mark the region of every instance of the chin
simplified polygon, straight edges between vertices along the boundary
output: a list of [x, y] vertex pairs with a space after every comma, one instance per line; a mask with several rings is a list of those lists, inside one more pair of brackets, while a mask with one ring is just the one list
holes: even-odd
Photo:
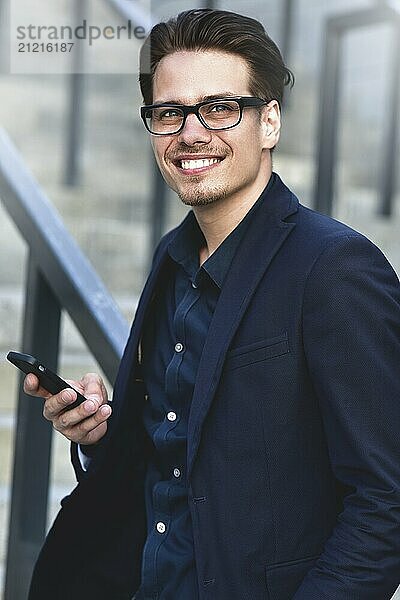
[[197, 206], [205, 206], [222, 200], [227, 197], [227, 190], [206, 190], [196, 189], [198, 190], [182, 191], [183, 190], [178, 191], [178, 195], [181, 200], [185, 205], [194, 207]]

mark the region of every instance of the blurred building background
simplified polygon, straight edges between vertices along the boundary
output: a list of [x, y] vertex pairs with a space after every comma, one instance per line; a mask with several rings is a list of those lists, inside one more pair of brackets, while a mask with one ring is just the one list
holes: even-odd
[[[60, 214], [66, 226], [103, 280], [128, 322], [133, 317], [137, 300], [145, 279], [153, 246], [159, 230], [151, 227], [156, 208], [152, 199], [158, 185], [148, 136], [139, 119], [141, 100], [137, 83], [136, 50], [131, 52], [132, 73], [85, 74], [73, 82], [73, 75], [1, 73], [0, 78], [0, 126], [5, 129], [31, 171]], [[399, 34], [393, 22], [379, 22], [348, 31], [344, 37], [337, 116], [333, 125], [338, 135], [337, 158], [332, 212], [335, 217], [363, 232], [381, 248], [399, 273], [400, 269], [400, 197], [398, 136], [393, 140], [393, 114], [390, 104], [390, 92], [398, 59], [394, 52]], [[286, 98], [281, 142], [274, 156], [274, 167], [306, 206], [313, 206], [321, 148], [318, 140], [322, 74], [327, 19], [386, 3], [370, 0], [214, 0], [213, 6], [247, 14], [262, 21], [270, 35], [280, 46], [296, 78], [296, 85]], [[0, 201], [0, 583], [3, 587], [18, 381], [16, 370], [4, 361], [7, 350], [20, 349], [27, 255], [27, 247]], [[62, 315], [60, 373], [66, 378], [76, 378], [86, 371], [100, 370], [68, 316]], [[54, 518], [60, 499], [75, 486], [67, 443], [57, 434], [53, 442], [49, 522]], [[150, 5], [153, 21], [173, 15], [182, 10], [211, 4], [203, 1], [161, 0], [150, 2], [129, 1], [147, 11]], [[164, 200], [165, 220], [157, 224], [165, 231], [180, 221], [187, 210], [172, 192], [167, 192]], [[382, 210], [388, 152], [389, 144], [395, 172], [390, 210]], [[115, 1], [89, 0], [92, 18], [103, 23], [115, 12]], [[74, 82], [80, 90], [76, 115], [75, 160], [70, 156], [68, 146], [71, 135], [71, 97]], [[73, 9], [74, 0], [52, 0], [51, 10], [66, 14]], [[42, 3], [43, 23], [47, 23], [48, 3]], [[400, 12], [400, 1], [392, 0], [391, 5]], [[4, 15], [5, 0], [0, 0], [0, 15]]]

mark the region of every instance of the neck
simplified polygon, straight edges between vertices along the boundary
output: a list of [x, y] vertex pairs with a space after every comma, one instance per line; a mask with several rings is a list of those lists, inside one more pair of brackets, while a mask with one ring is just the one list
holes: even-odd
[[272, 171], [270, 171], [267, 178], [258, 186], [249, 193], [233, 197], [228, 197], [214, 203], [207, 205], [192, 208], [206, 241], [206, 246], [200, 249], [200, 265], [210, 256], [243, 219], [258, 199], [268, 182], [270, 178]]

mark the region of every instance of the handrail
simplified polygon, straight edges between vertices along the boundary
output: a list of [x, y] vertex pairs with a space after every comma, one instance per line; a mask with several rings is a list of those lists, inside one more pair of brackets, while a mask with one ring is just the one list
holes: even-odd
[[[60, 217], [30, 173], [4, 130], [0, 130], [0, 199], [29, 247], [29, 259], [26, 280], [25, 312], [23, 329], [22, 350], [37, 356], [52, 369], [57, 370], [59, 347], [60, 317], [62, 308], [66, 310], [76, 325], [91, 352], [110, 381], [114, 380], [128, 334], [128, 324], [91, 265], [65, 228]], [[4, 600], [26, 600], [33, 567], [46, 534], [48, 491], [51, 456], [52, 426], [42, 417], [42, 402], [26, 398], [21, 386], [19, 391], [14, 449], [14, 461]]]
[[25, 165], [5, 131], [0, 129], [0, 197], [6, 209], [21, 233], [36, 261], [61, 305], [68, 313], [82, 335], [88, 347], [108, 378], [113, 381], [128, 333], [128, 325], [104, 285], [75, 241], [66, 230], [60, 217]]

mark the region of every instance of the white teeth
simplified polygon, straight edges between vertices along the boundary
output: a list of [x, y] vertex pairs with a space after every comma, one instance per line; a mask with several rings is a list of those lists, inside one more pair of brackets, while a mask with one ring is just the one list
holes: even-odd
[[197, 169], [205, 167], [207, 167], [218, 162], [220, 162], [220, 158], [211, 158], [211, 159], [189, 160], [182, 160], [181, 163], [181, 168], [184, 169]]

